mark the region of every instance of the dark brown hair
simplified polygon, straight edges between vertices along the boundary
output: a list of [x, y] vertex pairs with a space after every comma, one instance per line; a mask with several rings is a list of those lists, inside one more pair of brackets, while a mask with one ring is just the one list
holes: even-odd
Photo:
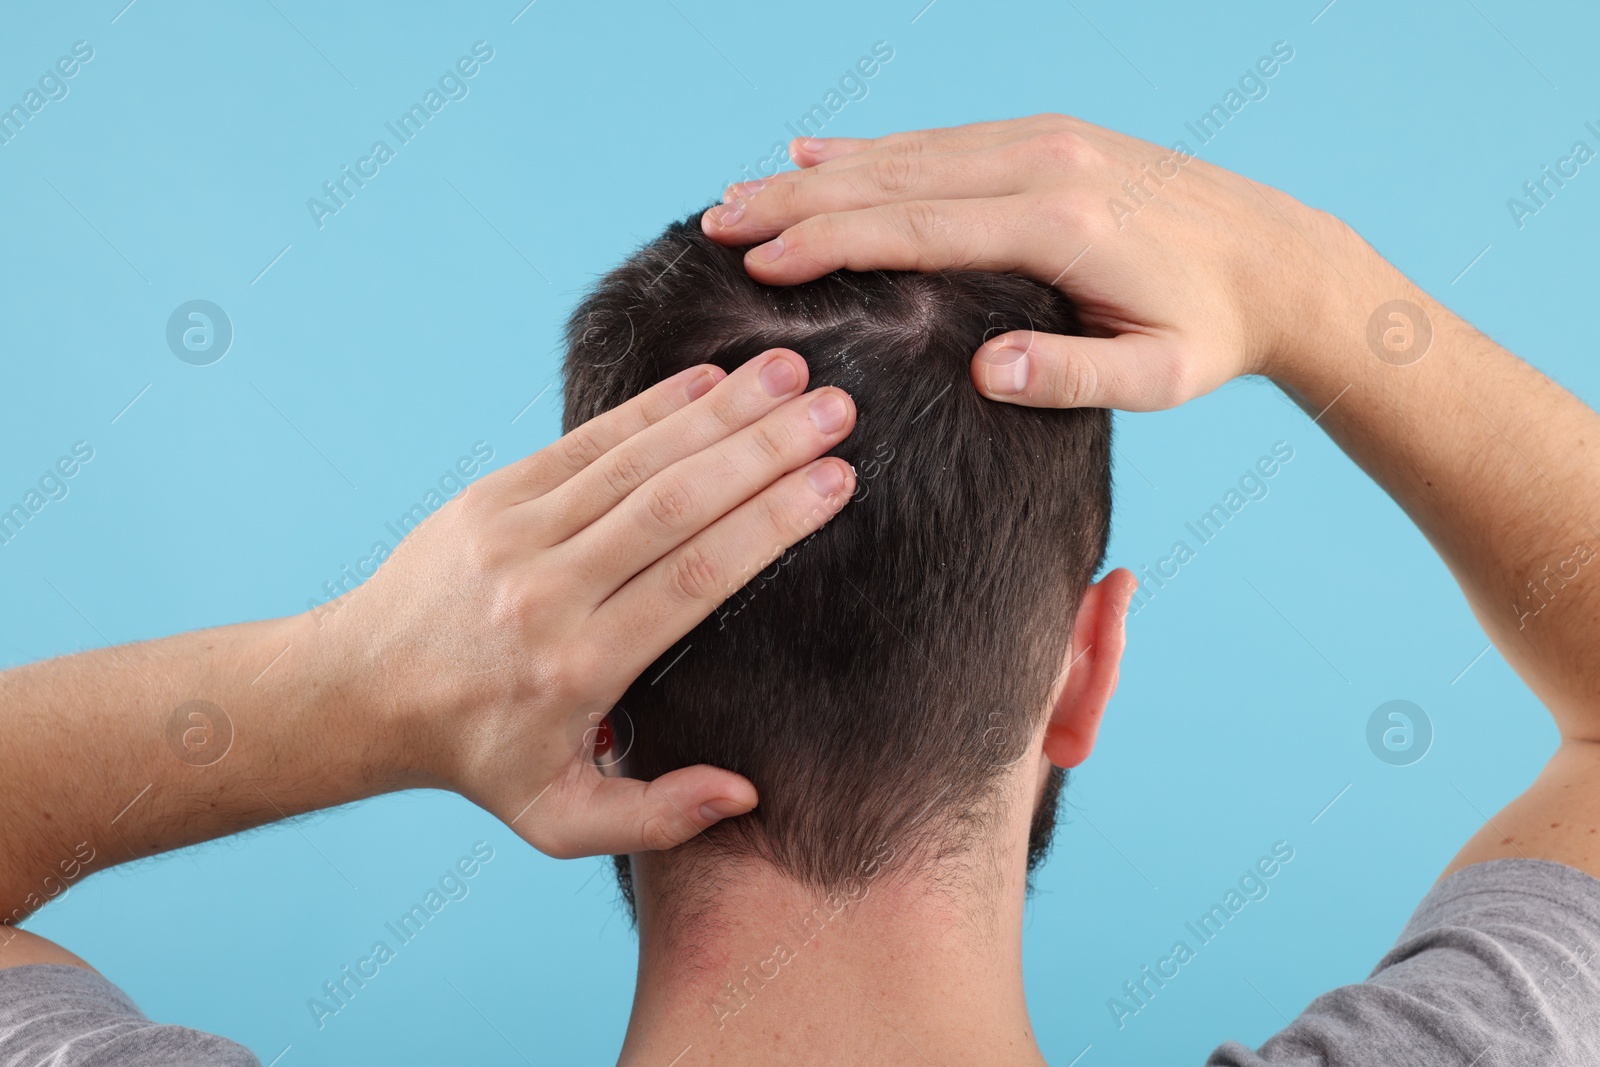
[[[1105, 556], [1111, 504], [1109, 411], [1028, 408], [991, 402], [971, 387], [968, 362], [984, 339], [1015, 328], [1081, 334], [1074, 308], [1056, 290], [1024, 278], [990, 273], [837, 272], [807, 284], [774, 288], [754, 282], [742, 265], [742, 250], [720, 246], [702, 235], [698, 213], [639, 250], [583, 299], [568, 323], [564, 424], [569, 430], [686, 367], [709, 361], [729, 371], [771, 347], [793, 348], [808, 361], [811, 387], [833, 384], [853, 395], [859, 417], [853, 434], [833, 450], [859, 472], [856, 497], [824, 528], [779, 557], [634, 683], [610, 716], [626, 773], [646, 780], [680, 767], [705, 762], [744, 774], [762, 798], [754, 812], [719, 823], [678, 851], [710, 849], [759, 857], [805, 883], [831, 893], [887, 844], [900, 856], [959, 851], [988, 826], [995, 777], [1025, 753], [1062, 666], [1077, 603]], [[1029, 872], [1048, 849], [1062, 776], [1057, 773], [1034, 821]], [[632, 904], [627, 858], [618, 857], [624, 894]]]

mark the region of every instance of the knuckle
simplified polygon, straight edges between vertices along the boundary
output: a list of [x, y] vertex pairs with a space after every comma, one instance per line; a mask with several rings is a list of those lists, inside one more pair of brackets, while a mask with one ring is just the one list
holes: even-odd
[[1098, 373], [1091, 359], [1069, 357], [1056, 361], [1056, 371], [1052, 376], [1053, 400], [1059, 407], [1077, 407], [1094, 397], [1098, 387]]
[[795, 179], [785, 181], [769, 180], [766, 186], [745, 198], [750, 211], [760, 210], [763, 214], [786, 218], [792, 217], [800, 208], [809, 190], [808, 175], [803, 172]]
[[478, 514], [482, 511], [487, 491], [483, 482], [467, 483], [454, 502], [456, 509], [464, 513]]
[[912, 137], [897, 142], [893, 142], [885, 146], [884, 150], [886, 155], [893, 157], [912, 157], [921, 155], [924, 151], [924, 141], [919, 137]]
[[702, 549], [692, 545], [682, 548], [670, 565], [669, 578], [669, 587], [674, 593], [687, 600], [695, 602], [721, 598], [723, 591], [723, 580], [722, 567]]
[[1196, 374], [1190, 364], [1182, 359], [1164, 359], [1157, 362], [1157, 372], [1153, 381], [1152, 402], [1162, 408], [1176, 407], [1198, 392], [1195, 386]]
[[879, 191], [891, 197], [899, 197], [907, 194], [916, 186], [919, 167], [917, 157], [903, 154], [892, 154], [884, 157], [873, 164], [871, 168], [871, 179]]
[[[453, 573], [462, 588], [481, 590], [490, 596], [496, 615], [509, 621], [515, 611], [514, 602], [507, 588], [512, 584], [507, 576], [517, 572], [520, 562], [527, 556], [527, 548], [522, 535], [508, 535], [507, 524], [503, 516], [492, 516], [484, 521], [463, 520], [448, 531], [449, 539], [461, 548], [454, 556]], [[543, 537], [542, 527], [536, 535]]]
[[563, 657], [540, 672], [538, 680], [541, 689], [570, 701], [576, 700], [580, 692], [583, 679], [579, 664], [573, 658]]
[[784, 430], [768, 425], [765, 421], [752, 427], [750, 433], [750, 443], [760, 463], [764, 466], [783, 464], [787, 459], [789, 452], [789, 436]]
[[550, 829], [541, 834], [538, 844], [539, 849], [551, 857], [557, 859], [575, 859], [583, 856], [583, 851], [577, 846], [576, 841], [563, 830], [557, 829]]
[[[540, 601], [525, 585], [514, 582], [505, 582], [495, 591], [488, 614], [495, 630], [508, 632], [519, 637], [529, 631], [539, 620], [541, 613]], [[566, 680], [558, 669], [551, 685], [556, 685]]]
[[587, 696], [595, 679], [602, 675], [603, 668], [602, 655], [585, 644], [567, 649], [554, 665], [550, 685], [551, 689], [570, 699], [579, 699]]
[[563, 437], [556, 445], [557, 453], [564, 465], [570, 469], [584, 469], [600, 458], [605, 453], [599, 443], [590, 435], [579, 430]]
[[493, 513], [496, 500], [493, 484], [486, 481], [481, 481], [468, 484], [457, 499], [456, 506], [462, 516], [474, 521], [484, 520]]
[[1088, 191], [1074, 191], [1045, 196], [1041, 202], [1040, 211], [1047, 225], [1080, 234], [1091, 243], [1108, 239], [1117, 232], [1116, 218], [1111, 211], [1105, 198], [1094, 198]]
[[646, 501], [646, 510], [651, 520], [662, 530], [671, 531], [680, 528], [694, 511], [693, 495], [683, 486], [674, 484], [665, 484], [649, 489]]
[[1039, 135], [1036, 141], [1036, 148], [1046, 160], [1059, 166], [1075, 166], [1089, 161], [1093, 150], [1084, 137], [1068, 128], [1057, 127]]
[[670, 817], [661, 813], [656, 813], [645, 818], [640, 828], [640, 844], [645, 851], [656, 851], [671, 848], [679, 842], [680, 838]]
[[934, 205], [927, 203], [914, 203], [905, 205], [902, 216], [912, 241], [920, 248], [926, 248], [936, 240], [942, 227], [938, 210]]
[[1036, 198], [1034, 202], [1036, 211], [1047, 225], [1058, 226], [1072, 226], [1087, 216], [1086, 208], [1091, 206], [1087, 200], [1071, 194], [1064, 195], [1047, 195]]
[[760, 395], [758, 386], [752, 379], [745, 384], [743, 395], [732, 389], [722, 392], [714, 391], [708, 396], [711, 401], [709, 416], [712, 424], [704, 428], [716, 436], [725, 436], [741, 428], [750, 418], [749, 410], [754, 402], [753, 397]]
[[767, 493], [758, 498], [763, 524], [778, 538], [785, 542], [806, 530], [806, 517], [803, 513], [799, 514], [784, 500], [771, 493]]
[[803, 219], [783, 232], [786, 249], [783, 262], [793, 260], [797, 263], [810, 264], [832, 270], [853, 260], [852, 249], [854, 235], [838, 215], [822, 214]]
[[618, 452], [604, 469], [604, 477], [607, 488], [614, 496], [623, 497], [629, 494], [647, 479], [649, 472], [639, 455], [631, 450], [625, 449]]

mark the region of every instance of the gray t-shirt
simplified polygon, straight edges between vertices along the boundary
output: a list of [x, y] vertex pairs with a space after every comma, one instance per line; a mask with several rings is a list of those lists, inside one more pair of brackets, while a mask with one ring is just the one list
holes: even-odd
[[[1461, 1067], [1600, 1065], [1600, 881], [1562, 864], [1520, 859], [1478, 863], [1443, 880], [1425, 897], [1393, 947], [1365, 982], [1338, 989], [1315, 1000], [1304, 1013], [1255, 1052], [1231, 1041], [1213, 1052], [1207, 1067], [1369, 1067], [1382, 1064], [1422, 1064]], [[98, 974], [74, 966], [33, 965], [0, 970], [0, 1066], [48, 1061], [55, 1067], [258, 1067], [259, 1061], [244, 1047], [213, 1035], [148, 1021], [122, 992]]]
[[1474, 864], [1439, 882], [1423, 900], [1394, 945], [1363, 983], [1339, 988], [1314, 1000], [1298, 1018], [1254, 1052], [1232, 1041], [1213, 1051], [1207, 1067], [1343, 1067], [1420, 1064], [1454, 1067], [1556, 1067], [1600, 1064], [1600, 881], [1571, 867], [1546, 861], [1511, 859]]
[[25, 1067], [47, 1063], [52, 1067], [258, 1067], [260, 1062], [247, 1048], [225, 1038], [179, 1026], [151, 1023], [122, 991], [98, 973], [75, 966], [38, 964], [0, 969], [0, 1066]]

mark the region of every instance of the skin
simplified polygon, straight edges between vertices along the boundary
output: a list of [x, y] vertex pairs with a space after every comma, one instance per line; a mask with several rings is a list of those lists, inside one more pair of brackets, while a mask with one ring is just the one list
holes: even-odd
[[[630, 682], [773, 557], [832, 518], [854, 489], [854, 472], [842, 460], [818, 458], [853, 428], [854, 404], [837, 388], [804, 394], [808, 369], [794, 352], [774, 349], [728, 375], [708, 365], [684, 371], [532, 455], [482, 478], [424, 522], [369, 581], [319, 613], [215, 629], [35, 663], [0, 674], [0, 708], [8, 743], [0, 749], [0, 781], [7, 782], [7, 817], [0, 826], [0, 966], [47, 962], [85, 966], [75, 955], [10, 926], [84, 874], [290, 816], [400, 789], [428, 787], [455, 790], [503, 819], [530, 844], [557, 858], [669, 847], [757, 804], [755, 788], [739, 775], [706, 766], [685, 768], [651, 782], [603, 776], [592, 757], [597, 723]], [[200, 698], [222, 711], [180, 724], [176, 741], [168, 729], [175, 709]], [[217, 759], [204, 731], [221, 729], [222, 715], [232, 725], [232, 745]]]
[[[1065, 115], [1037, 117], [864, 139], [808, 140], [791, 146], [802, 170], [731, 187], [721, 208], [706, 215], [705, 232], [730, 244], [756, 244], [745, 260], [752, 275], [772, 284], [797, 283], [836, 269], [1007, 269], [1057, 286], [1080, 305], [1091, 338], [1016, 332], [991, 339], [973, 356], [973, 384], [996, 401], [1039, 406], [1103, 406], [1140, 411], [1173, 407], [1244, 374], [1265, 374], [1290, 396], [1405, 510], [1441, 555], [1494, 645], [1549, 710], [1561, 735], [1560, 748], [1535, 783], [1468, 842], [1444, 873], [1484, 860], [1518, 856], [1558, 861], [1600, 877], [1600, 658], [1593, 654], [1600, 613], [1600, 582], [1587, 565], [1600, 550], [1600, 417], [1583, 402], [1480, 333], [1414, 285], [1341, 221], [1247, 178]], [[1397, 298], [1414, 304], [1432, 331], [1431, 347], [1407, 366], [1377, 358], [1366, 334], [1375, 310]], [[1142, 178], [1149, 196], [1131, 220], [1106, 207]]]
[[[790, 150], [804, 168], [758, 184], [735, 186], [702, 224], [715, 239], [752, 248], [746, 268], [769, 284], [797, 283], [836, 269], [1010, 269], [1059, 287], [1080, 305], [1092, 337], [1014, 333], [990, 339], [973, 357], [973, 384], [994, 401], [1041, 406], [1173, 407], [1246, 373], [1267, 375], [1297, 401], [1406, 510], [1446, 561], [1490, 639], [1551, 711], [1563, 741], [1538, 780], [1467, 842], [1443, 873], [1506, 856], [1552, 860], [1600, 875], [1600, 659], [1593, 655], [1600, 594], [1587, 562], [1599, 558], [1600, 420], [1589, 408], [1429, 298], [1337, 219], [1203, 161], [1169, 162], [1130, 220], [1107, 207], [1172, 153], [1064, 116], [1049, 116], [879, 138], [796, 143]], [[817, 902], [760, 871], [719, 864], [718, 889], [729, 903], [687, 932], [659, 914], [661, 856], [636, 858], [643, 895], [639, 996], [623, 1062], [664, 1062], [692, 1042], [698, 1062], [1043, 1063], [1026, 1018], [1020, 950], [1027, 824], [1045, 768], [1087, 759], [1116, 678], [1132, 576], [1115, 570], [1092, 589], [1076, 626], [1071, 661], [1024, 767], [1000, 783], [1008, 815], [992, 846], [953, 865], [907, 866], [889, 875], [729, 1019], [716, 990], [747, 975]], [[1431, 345], [1398, 352], [1367, 341], [1373, 313], [1393, 299], [1412, 303], [1411, 324], [1431, 329]], [[709, 966], [685, 967], [675, 942], [692, 937]]]
[[[696, 801], [754, 802], [748, 782], [706, 767], [612, 789], [565, 737], [735, 586], [689, 578], [702, 568], [624, 554], [654, 513], [619, 465], [579, 483], [609, 452], [560, 444], [429, 524], [317, 634], [237, 628], [58, 660], [0, 675], [0, 703], [20, 738], [0, 767], [38, 807], [5, 828], [5, 886], [19, 900], [87, 835], [114, 848], [105, 820], [148, 780], [160, 782], [116, 823], [138, 856], [353, 797], [328, 794], [330, 777], [367, 794], [412, 784], [445, 784], [482, 803], [551, 855], [633, 850], [641, 911], [640, 984], [622, 1062], [668, 1063], [693, 1045], [695, 1062], [1042, 1063], [1022, 999], [1021, 938], [1027, 823], [1047, 768], [1087, 759], [1116, 681], [1132, 577], [1119, 569], [1095, 584], [1078, 613], [1071, 652], [1026, 758], [1001, 775], [995, 798], [1002, 819], [985, 847], [943, 864], [895, 863], [733, 1016], [719, 1015], [714, 997], [818, 905], [814, 894], [750, 865], [718, 868], [720, 907], [695, 929], [663, 920], [658, 849], [692, 835]], [[1596, 414], [1418, 290], [1342, 223], [1281, 193], [1191, 158], [1159, 186], [1144, 175], [1172, 172], [1169, 151], [1060, 115], [859, 140], [796, 143], [803, 170], [731, 189], [706, 231], [729, 244], [754, 244], [747, 269], [771, 284], [800, 282], [834, 269], [1010, 269], [1058, 286], [1079, 304], [1094, 337], [1004, 334], [974, 354], [973, 384], [996, 402], [1150, 410], [1174, 406], [1243, 374], [1265, 374], [1282, 387], [1408, 512], [1439, 551], [1495, 645], [1552, 712], [1563, 742], [1541, 777], [1465, 846], [1447, 870], [1507, 855], [1551, 859], [1600, 876], [1600, 660], [1590, 654], [1600, 602], [1588, 574], [1551, 583], [1580, 545], [1597, 545]], [[230, 709], [241, 749], [197, 776], [160, 742], [169, 709], [199, 693]], [[816, 505], [747, 503], [700, 559], [725, 576], [808, 532], [772, 524]], [[1431, 348], [1404, 367], [1377, 358], [1366, 337], [1374, 310], [1396, 298], [1412, 302], [1431, 328]], [[63, 787], [58, 770], [92, 751], [116, 752], [139, 772]], [[344, 745], [296, 740], [295, 708], [311, 708]], [[1139, 179], [1150, 189], [1133, 219], [1115, 217], [1105, 202]], [[272, 695], [252, 694], [250, 681], [288, 638], [291, 651], [259, 681]], [[620, 666], [601, 654], [642, 640], [649, 653]], [[812, 437], [792, 463], [820, 455], [828, 443]], [[276, 813], [247, 792], [270, 782]], [[685, 535], [646, 547], [678, 554]], [[767, 455], [764, 481], [788, 469]], [[327, 761], [357, 760], [331, 777]]]
[[1051, 765], [1074, 766], [1088, 757], [1108, 702], [1116, 686], [1134, 577], [1120, 568], [1089, 587], [1074, 618], [1073, 636], [1049, 703], [1026, 754], [996, 782], [997, 824], [974, 852], [938, 860], [916, 855], [902, 842], [890, 842], [863, 861], [857, 888], [833, 899], [781, 876], [759, 861], [719, 861], [715, 868], [716, 893], [703, 910], [688, 918], [665, 908], [682, 894], [662, 887], [663, 865], [654, 855], [633, 856], [641, 953], [635, 1000], [619, 1064], [667, 1064], [691, 1045], [696, 1065], [863, 1063], [925, 1067], [929, 1062], [981, 1065], [1044, 1064], [1027, 1014], [1022, 967], [1029, 825]]

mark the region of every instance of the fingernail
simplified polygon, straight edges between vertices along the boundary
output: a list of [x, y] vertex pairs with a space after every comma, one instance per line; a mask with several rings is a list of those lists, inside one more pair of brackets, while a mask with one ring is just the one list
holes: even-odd
[[748, 253], [749, 258], [762, 263], [771, 263], [783, 255], [785, 248], [784, 240], [781, 236], [773, 240], [758, 246]]
[[990, 350], [982, 356], [985, 366], [984, 380], [986, 392], [997, 395], [1013, 395], [1023, 391], [1027, 383], [1028, 361], [1026, 349], [1002, 347]]
[[825, 434], [832, 434], [844, 426], [848, 416], [848, 407], [837, 394], [827, 393], [813, 400], [808, 409], [808, 415], [818, 430]]
[[711, 213], [717, 226], [725, 228], [735, 225], [743, 216], [745, 208], [745, 201], [737, 198], [713, 209]]
[[799, 374], [792, 361], [784, 356], [778, 356], [769, 361], [760, 373], [761, 384], [770, 397], [778, 397], [786, 395], [796, 387], [799, 381]]
[[760, 180], [751, 182], [739, 183], [732, 184], [725, 193], [723, 199], [724, 203], [730, 202], [736, 198], [747, 199], [762, 190], [767, 182]]
[[686, 394], [692, 402], [703, 396], [719, 381], [721, 376], [714, 370], [706, 369], [693, 377], [687, 384], [685, 388]]
[[810, 153], [817, 153], [822, 151], [826, 145], [826, 141], [822, 139], [812, 138], [805, 138], [800, 141], [799, 148], [804, 151]]
[[807, 481], [818, 496], [829, 497], [839, 492], [844, 488], [845, 476], [838, 463], [818, 462], [807, 473]]
[[725, 818], [740, 815], [752, 810], [749, 806], [737, 801], [729, 799], [717, 799], [703, 803], [698, 810], [703, 821], [712, 822]]

